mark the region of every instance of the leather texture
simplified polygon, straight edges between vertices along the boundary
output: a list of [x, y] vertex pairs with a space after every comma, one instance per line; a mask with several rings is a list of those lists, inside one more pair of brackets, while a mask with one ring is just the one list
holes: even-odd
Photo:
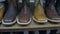
[[23, 0], [23, 5], [22, 6], [20, 14], [19, 12], [18, 21], [21, 23], [27, 23], [30, 19], [30, 9], [28, 5], [27, 0]]
[[16, 18], [17, 13], [15, 4], [17, 3], [13, 1], [15, 0], [7, 0], [8, 6], [8, 7], [5, 14], [4, 19], [3, 18], [4, 23], [9, 23], [13, 22]]
[[44, 14], [44, 9], [39, 0], [36, 6], [35, 5], [34, 14], [34, 18], [38, 21], [42, 21], [43, 23], [46, 19], [45, 12]]

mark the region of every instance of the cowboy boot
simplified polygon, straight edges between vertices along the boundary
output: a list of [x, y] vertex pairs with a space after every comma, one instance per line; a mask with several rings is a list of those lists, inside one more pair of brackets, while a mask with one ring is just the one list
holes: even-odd
[[46, 15], [45, 17], [44, 9], [40, 2], [40, 0], [39, 0], [36, 6], [35, 6], [33, 19], [35, 21], [38, 23], [44, 24], [43, 23], [47, 22]]
[[28, 5], [27, 0], [23, 0], [22, 3], [23, 1], [22, 9], [21, 7], [21, 12], [20, 12], [18, 17], [17, 18], [17, 23], [21, 25], [26, 25], [30, 23], [31, 21], [30, 14], [30, 10]]
[[56, 9], [59, 16], [60, 16], [60, 0], [56, 0]]
[[3, 17], [5, 10], [5, 1], [0, 0], [0, 22], [1, 24], [1, 20], [3, 19]]
[[60, 18], [56, 11], [55, 4], [55, 0], [46, 0], [46, 6], [45, 7], [46, 11], [46, 15], [48, 19], [48, 21], [53, 23], [60, 22]]
[[5, 25], [13, 25], [16, 21], [16, 17], [17, 13], [16, 8], [16, 4], [15, 0], [7, 0], [8, 6], [7, 10], [6, 11], [5, 15], [2, 21], [2, 24]]

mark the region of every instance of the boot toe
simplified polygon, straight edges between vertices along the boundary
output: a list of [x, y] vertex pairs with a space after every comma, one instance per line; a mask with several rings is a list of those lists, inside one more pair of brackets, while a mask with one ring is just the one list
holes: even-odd
[[27, 23], [29, 21], [27, 20], [18, 20], [22, 23]]
[[3, 20], [5, 23], [9, 23], [14, 21], [10, 19], [9, 19], [5, 19]]

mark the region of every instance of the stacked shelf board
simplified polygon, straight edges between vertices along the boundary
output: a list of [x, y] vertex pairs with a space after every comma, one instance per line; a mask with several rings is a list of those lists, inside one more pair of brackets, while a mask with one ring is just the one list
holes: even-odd
[[30, 31], [43, 30], [51, 30], [60, 29], [60, 24], [52, 24], [48, 22], [45, 24], [38, 24], [33, 21], [28, 25], [27, 26], [23, 26], [16, 24], [12, 26], [8, 27], [4, 26], [1, 25], [0, 27], [0, 31], [5, 31], [3, 30], [8, 31]]

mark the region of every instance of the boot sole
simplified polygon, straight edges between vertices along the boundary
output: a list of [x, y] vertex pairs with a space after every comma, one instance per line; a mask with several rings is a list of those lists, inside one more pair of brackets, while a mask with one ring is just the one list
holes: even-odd
[[13, 25], [16, 21], [17, 20], [12, 21], [14, 22], [6, 23], [2, 20], [2, 24], [5, 25]]
[[27, 23], [23, 23], [19, 22], [18, 18], [16, 19], [18, 24], [21, 25], [26, 25], [30, 24], [31, 21], [31, 17], [30, 19]]
[[35, 19], [33, 15], [32, 19], [33, 17], [33, 20], [37, 22], [38, 23], [46, 23], [48, 21], [46, 20], [48, 19], [39, 21]]
[[60, 20], [56, 20], [48, 19], [49, 21], [54, 22], [60, 22]]

